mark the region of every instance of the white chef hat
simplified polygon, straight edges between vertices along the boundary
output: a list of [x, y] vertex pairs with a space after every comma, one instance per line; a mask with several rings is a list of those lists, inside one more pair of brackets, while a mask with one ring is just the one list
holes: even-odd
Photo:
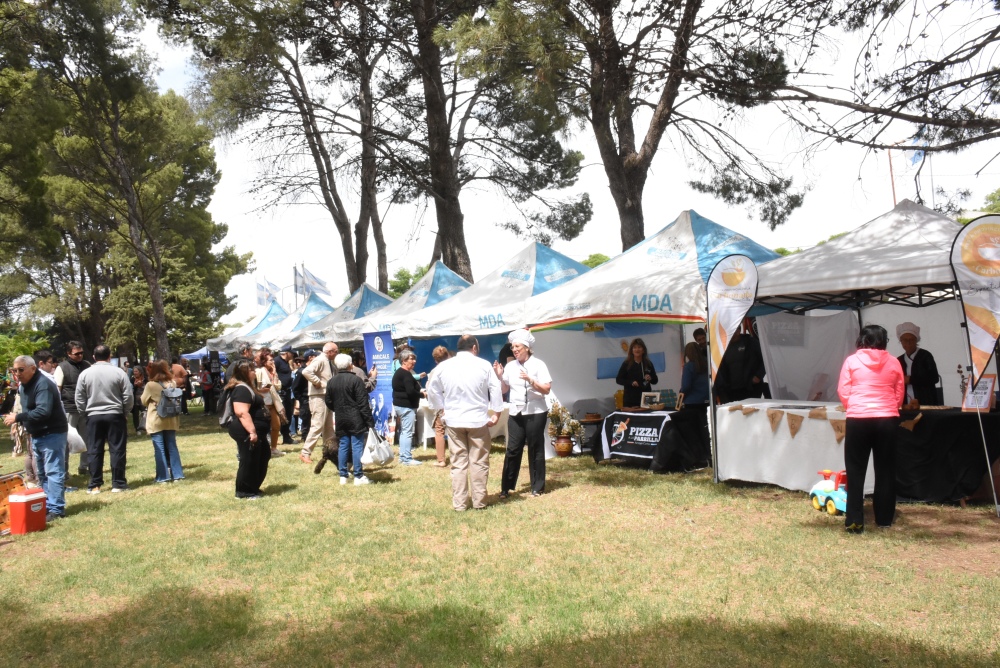
[[520, 344], [526, 346], [529, 350], [532, 349], [535, 342], [535, 337], [526, 329], [518, 329], [508, 333], [508, 342], [511, 344]]
[[917, 341], [920, 342], [920, 328], [912, 322], [905, 322], [900, 324], [896, 328], [896, 333], [897, 339], [901, 339], [902, 335], [907, 334], [911, 334], [915, 336]]

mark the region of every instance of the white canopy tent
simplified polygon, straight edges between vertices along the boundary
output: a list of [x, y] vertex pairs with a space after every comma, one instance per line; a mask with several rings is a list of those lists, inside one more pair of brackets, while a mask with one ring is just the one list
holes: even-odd
[[391, 331], [394, 338], [396, 337], [396, 322], [403, 317], [419, 310], [442, 302], [458, 294], [470, 286], [469, 282], [444, 265], [440, 260], [432, 265], [427, 273], [405, 293], [388, 305], [373, 311], [361, 314], [355, 319], [333, 324], [333, 340], [339, 343], [348, 343], [360, 341], [366, 332]]
[[258, 334], [288, 317], [288, 313], [276, 301], [272, 300], [267, 303], [263, 312], [249, 323], [225, 335], [208, 340], [206, 347], [209, 351], [232, 351], [237, 347], [237, 341], [241, 341]]
[[677, 323], [704, 322], [707, 309], [705, 285], [712, 270], [719, 260], [731, 254], [745, 254], [759, 265], [778, 258], [777, 254], [746, 237], [689, 210], [681, 213], [676, 220], [634, 247], [573, 281], [530, 299], [525, 305], [524, 318], [534, 329], [545, 329], [583, 322], [610, 321]]
[[256, 347], [269, 347], [273, 349], [281, 346], [288, 339], [294, 336], [299, 332], [333, 312], [335, 307], [315, 292], [310, 292], [304, 301], [295, 311], [282, 321], [263, 331], [246, 339]]
[[527, 299], [565, 283], [589, 271], [588, 267], [539, 243], [533, 243], [523, 249], [494, 271], [452, 298], [401, 317], [396, 323], [397, 337], [432, 337], [461, 335], [465, 333], [488, 334], [502, 333], [525, 326], [524, 306]]
[[290, 344], [294, 347], [319, 344], [336, 339], [334, 328], [337, 324], [363, 317], [387, 306], [392, 303], [392, 299], [366, 283], [359, 288], [342, 304], [330, 312], [324, 317], [313, 322], [308, 326], [296, 329], [277, 340], [276, 345]]

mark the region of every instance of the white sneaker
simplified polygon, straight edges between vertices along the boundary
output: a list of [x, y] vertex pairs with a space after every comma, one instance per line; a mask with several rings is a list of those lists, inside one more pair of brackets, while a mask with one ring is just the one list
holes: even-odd
[[370, 483], [369, 479], [363, 475], [354, 479], [354, 486], [365, 485]]
[[340, 485], [346, 485], [348, 481], [347, 477], [340, 477]]

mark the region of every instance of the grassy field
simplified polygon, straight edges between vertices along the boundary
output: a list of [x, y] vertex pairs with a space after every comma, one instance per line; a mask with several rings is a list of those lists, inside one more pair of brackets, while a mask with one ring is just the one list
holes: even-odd
[[[170, 485], [154, 485], [152, 447], [148, 437], [129, 442], [128, 494], [68, 495], [67, 518], [34, 535], [0, 538], [0, 654], [7, 666], [747, 666], [998, 666], [1000, 660], [1000, 526], [989, 507], [901, 506], [897, 527], [860, 536], [845, 535], [841, 520], [814, 511], [803, 494], [759, 486], [714, 485], [708, 473], [660, 476], [618, 465], [595, 466], [590, 458], [549, 461], [548, 493], [534, 500], [526, 495], [527, 469], [522, 470], [522, 490], [508, 501], [496, 503], [503, 449], [493, 450], [488, 511], [453, 513], [448, 470], [430, 466], [374, 469], [369, 487], [339, 486], [332, 466], [317, 477], [293, 455], [272, 461], [261, 501], [234, 499], [234, 444], [204, 416], [185, 418], [178, 441], [188, 480]], [[4, 473], [20, 468], [6, 440], [0, 460]], [[434, 461], [431, 449], [418, 458]]]

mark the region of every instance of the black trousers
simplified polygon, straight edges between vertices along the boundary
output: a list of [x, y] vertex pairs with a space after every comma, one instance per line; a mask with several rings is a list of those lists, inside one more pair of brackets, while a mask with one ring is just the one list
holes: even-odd
[[237, 441], [239, 463], [235, 483], [235, 494], [238, 499], [261, 494], [261, 487], [266, 477], [271, 456], [271, 451], [268, 439], [269, 435], [266, 430], [258, 430], [258, 440], [257, 444], [252, 444], [248, 438]]
[[214, 414], [216, 411], [216, 393], [214, 387], [209, 389], [203, 389], [204, 412], [207, 414]]
[[104, 485], [103, 470], [104, 466], [105, 444], [107, 444], [110, 457], [112, 480], [112, 488], [127, 489], [126, 470], [127, 426], [125, 414], [119, 415], [88, 415], [87, 441], [90, 476], [89, 489], [98, 488]]
[[287, 419], [286, 423], [280, 426], [280, 432], [283, 444], [287, 444], [292, 443], [290, 431], [291, 419], [293, 415], [294, 403], [290, 390], [283, 390], [278, 393], [282, 401], [282, 405]]
[[507, 446], [502, 475], [501, 484], [502, 491], [510, 491], [516, 488], [524, 448], [527, 444], [528, 454], [528, 462], [531, 490], [539, 493], [545, 490], [545, 459], [544, 438], [547, 413], [540, 413], [530, 415], [511, 415], [508, 419], [507, 429], [508, 433]]
[[896, 501], [895, 478], [896, 432], [899, 422], [899, 417], [869, 418], [855, 418], [847, 417], [844, 452], [847, 477], [847, 511], [845, 517], [845, 527], [854, 524], [864, 526], [863, 504], [866, 473], [870, 454], [872, 454], [875, 479], [873, 502], [876, 524], [880, 526], [890, 526], [894, 518]]
[[684, 466], [711, 464], [711, 454], [708, 425], [708, 404], [692, 404], [684, 406], [680, 412], [673, 414], [671, 420], [676, 426], [687, 445], [687, 453], [690, 461], [684, 462]]
[[308, 398], [299, 399], [299, 435], [302, 443], [304, 443], [310, 430], [311, 422], [311, 413], [309, 407]]

